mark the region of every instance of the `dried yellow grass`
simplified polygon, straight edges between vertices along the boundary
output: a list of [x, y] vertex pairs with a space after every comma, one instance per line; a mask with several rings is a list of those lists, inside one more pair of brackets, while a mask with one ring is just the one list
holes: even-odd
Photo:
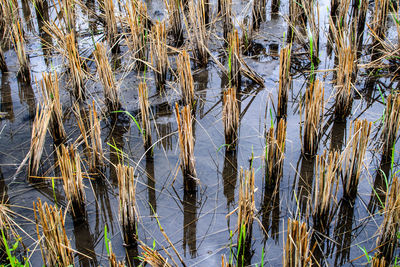
[[194, 82], [191, 70], [190, 59], [189, 54], [185, 51], [187, 50], [183, 50], [178, 56], [177, 61], [177, 70], [180, 87], [183, 101], [183, 104], [192, 107], [194, 102]]
[[150, 37], [150, 41], [151, 61], [153, 66], [153, 70], [155, 78], [156, 88], [161, 91], [165, 89], [166, 79], [167, 73], [169, 66], [167, 44], [167, 38], [165, 21], [160, 22], [156, 21], [155, 25], [153, 26], [152, 31]]
[[[314, 81], [316, 82], [311, 83], [309, 87], [306, 91], [305, 96], [304, 107], [302, 107], [301, 103], [300, 112], [300, 135], [302, 143], [302, 154], [312, 156], [316, 154], [318, 149], [318, 146], [322, 132], [322, 126], [324, 118], [324, 92], [323, 83], [318, 80]], [[302, 120], [302, 114], [303, 108], [304, 108], [304, 123]]]
[[139, 101], [141, 113], [142, 135], [144, 146], [146, 150], [150, 148], [152, 144], [151, 134], [150, 113], [150, 107], [148, 97], [148, 92], [147, 85], [145, 82], [141, 82], [138, 87], [139, 99]]
[[236, 88], [229, 88], [223, 92], [223, 118], [225, 138], [225, 144], [228, 144], [227, 150], [235, 150], [236, 146], [236, 142], [238, 137], [239, 119], [239, 109], [237, 100], [236, 95]]
[[280, 118], [286, 118], [287, 112], [288, 92], [290, 88], [291, 84], [290, 69], [290, 60], [291, 46], [289, 45], [282, 49], [281, 48], [280, 57], [279, 77], [278, 100], [277, 117]]
[[280, 119], [276, 133], [272, 125], [266, 134], [265, 162], [265, 175], [266, 185], [270, 186], [274, 186], [278, 184], [282, 176], [283, 172], [283, 163], [285, 147], [286, 131], [286, 122], [284, 119]]
[[[73, 251], [66, 233], [64, 215], [61, 208], [59, 209], [54, 206], [50, 206], [45, 202], [43, 205], [40, 199], [35, 204], [33, 202], [36, 225], [36, 229], [41, 250], [43, 261], [46, 266], [72, 266], [74, 263]], [[39, 227], [43, 228], [42, 229], [43, 236], [40, 235]]]
[[311, 256], [312, 257], [309, 247], [309, 238], [310, 234], [307, 230], [306, 223], [293, 220], [289, 218], [287, 224], [287, 228], [286, 243], [284, 244], [283, 263], [283, 267], [291, 267], [312, 266]]
[[101, 82], [103, 86], [105, 101], [107, 107], [110, 112], [120, 109], [121, 105], [119, 101], [118, 94], [118, 89], [112, 69], [107, 56], [106, 50], [103, 44], [99, 43], [96, 43], [96, 48], [94, 52], [95, 60], [97, 67], [97, 71]]
[[349, 199], [354, 199], [356, 196], [358, 184], [365, 153], [368, 143], [371, 130], [372, 123], [365, 120], [355, 120], [350, 123], [349, 134], [350, 138], [347, 143], [346, 148], [344, 152], [344, 165], [342, 171], [342, 177], [344, 196]]

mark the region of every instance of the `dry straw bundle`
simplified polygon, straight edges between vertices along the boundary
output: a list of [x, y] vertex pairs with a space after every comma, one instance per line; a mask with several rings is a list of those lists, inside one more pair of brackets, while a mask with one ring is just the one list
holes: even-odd
[[154, 74], [155, 78], [156, 88], [161, 91], [165, 89], [166, 79], [167, 73], [169, 66], [167, 45], [166, 42], [167, 38], [166, 31], [165, 21], [159, 22], [157, 21], [155, 25], [154, 25], [152, 29], [150, 42], [151, 60], [153, 67]]
[[288, 92], [290, 88], [291, 84], [290, 69], [290, 60], [291, 46], [290, 45], [280, 50], [280, 56], [279, 78], [278, 99], [277, 117], [280, 118], [286, 118], [287, 112]]
[[25, 50], [25, 42], [19, 19], [18, 19], [12, 24], [11, 29], [11, 35], [14, 46], [20, 66], [19, 68], [18, 75], [24, 82], [29, 83], [31, 82], [30, 71], [29, 60]]
[[207, 65], [209, 56], [208, 51], [208, 47], [207, 49], [209, 36], [206, 26], [206, 22], [204, 8], [204, 4], [203, 0], [199, 0], [196, 5], [195, 0], [189, 0], [189, 10], [188, 17], [190, 30], [188, 32], [193, 53], [193, 55], [196, 61], [200, 66], [204, 67]]
[[229, 88], [223, 92], [223, 117], [225, 137], [225, 144], [228, 144], [227, 150], [236, 150], [236, 142], [238, 137], [239, 119], [239, 109], [237, 100], [236, 95], [236, 88]]
[[184, 50], [178, 55], [177, 62], [177, 69], [179, 82], [182, 95], [183, 103], [184, 105], [188, 105], [192, 108], [194, 101], [194, 84], [193, 77], [191, 71], [190, 59], [188, 53]]
[[142, 134], [145, 150], [149, 149], [151, 147], [152, 143], [151, 134], [150, 113], [150, 107], [148, 97], [148, 91], [147, 86], [145, 82], [141, 82], [139, 85], [138, 89], [139, 93], [139, 101], [141, 113], [142, 130]]
[[398, 130], [400, 125], [400, 94], [390, 94], [387, 98], [385, 113], [384, 121], [381, 135], [381, 139], [383, 143], [382, 146], [383, 160], [388, 162], [392, 155], [394, 143], [396, 142]]
[[164, 0], [168, 15], [168, 30], [174, 41], [174, 45], [178, 47], [182, 45], [183, 43], [183, 31], [181, 13], [181, 9], [182, 7], [179, 0]]
[[286, 122], [284, 119], [280, 119], [277, 129], [275, 134], [275, 131], [273, 125], [266, 134], [265, 162], [265, 173], [266, 185], [272, 187], [278, 184], [282, 176], [283, 170], [283, 163], [285, 147], [286, 133]]
[[241, 56], [240, 43], [237, 30], [235, 30], [229, 34], [228, 60], [228, 69], [229, 87], [233, 87], [237, 89], [237, 91], [240, 87], [241, 81]]
[[289, 218], [287, 224], [287, 229], [286, 244], [284, 244], [283, 263], [283, 267], [288, 267], [311, 266], [311, 259], [312, 255], [309, 248], [309, 232], [307, 229], [306, 223], [301, 223], [297, 220], [293, 220]]

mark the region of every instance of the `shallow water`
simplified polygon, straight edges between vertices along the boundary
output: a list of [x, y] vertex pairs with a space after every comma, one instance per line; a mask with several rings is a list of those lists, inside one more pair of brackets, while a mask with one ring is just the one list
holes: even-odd
[[[236, 236], [230, 242], [230, 231], [235, 232], [237, 221], [236, 213], [227, 217], [237, 206], [240, 167], [249, 168], [252, 153], [254, 157], [257, 217], [253, 225], [250, 263], [259, 265], [263, 256], [265, 265], [281, 265], [287, 218], [301, 218], [306, 221], [310, 206], [307, 199], [312, 197], [313, 161], [302, 159], [299, 135], [299, 102], [305, 91], [309, 72], [309, 63], [301, 54], [305, 51], [299, 46], [294, 46], [294, 56], [297, 63], [294, 68], [292, 89], [289, 93], [286, 145], [283, 174], [278, 193], [274, 198], [264, 187], [264, 129], [270, 127], [271, 117], [277, 104], [277, 95], [279, 68], [279, 53], [287, 27], [284, 17], [288, 12], [288, 2], [281, 2], [280, 15], [271, 19], [267, 5], [267, 21], [262, 24], [255, 41], [262, 47], [259, 54], [245, 60], [265, 80], [263, 88], [244, 78], [240, 95], [240, 126], [237, 153], [225, 153], [222, 114], [222, 91], [228, 82], [216, 64], [211, 61], [205, 69], [193, 69], [196, 93], [195, 116], [195, 148], [196, 168], [199, 181], [197, 193], [193, 195], [184, 192], [182, 175], [178, 165], [179, 155], [177, 128], [173, 104], [180, 99], [177, 84], [170, 74], [166, 96], [160, 96], [155, 88], [152, 73], [146, 75], [151, 105], [152, 119], [153, 158], [146, 157], [140, 132], [127, 115], [119, 114], [117, 119], [103, 118], [101, 124], [103, 146], [106, 152], [104, 176], [85, 181], [87, 198], [86, 204], [87, 218], [75, 222], [69, 212], [66, 216], [67, 234], [74, 249], [90, 257], [75, 253], [75, 263], [84, 266], [108, 265], [104, 236], [105, 225], [117, 258], [138, 264], [136, 248], [124, 248], [118, 214], [118, 185], [114, 165], [121, 159], [113, 147], [117, 147], [128, 155], [125, 161], [136, 168], [137, 181], [138, 239], [152, 248], [153, 241], [159, 251], [163, 245], [178, 260], [160, 231], [156, 218], [188, 266], [219, 266], [223, 254], [229, 257], [229, 246], [236, 243]], [[380, 158], [377, 148], [380, 132], [380, 120], [384, 107], [377, 85], [386, 96], [398, 84], [389, 77], [383, 77], [372, 81], [366, 78], [366, 69], [359, 69], [355, 86], [359, 93], [354, 99], [352, 115], [343, 123], [332, 121], [334, 97], [333, 73], [334, 63], [333, 55], [329, 55], [326, 48], [328, 27], [327, 9], [331, 3], [320, 1], [320, 63], [316, 67], [317, 77], [325, 83], [325, 130], [319, 146], [319, 155], [324, 149], [345, 148], [350, 122], [356, 118], [365, 118], [374, 123], [370, 143], [364, 161], [366, 168], [363, 172], [354, 205], [341, 201], [342, 189], [338, 194], [339, 205], [328, 234], [314, 252], [323, 265], [359, 265], [367, 262], [359, 246], [369, 251], [376, 247], [377, 231], [383, 217], [378, 213], [377, 202], [370, 187], [378, 187], [382, 182], [377, 175]], [[32, 125], [37, 103], [41, 102], [40, 90], [33, 82], [31, 86], [22, 85], [16, 78], [18, 65], [15, 53], [12, 49], [5, 52], [10, 73], [1, 75], [1, 111], [6, 114], [0, 122], [0, 186], [8, 198], [13, 210], [33, 221], [32, 203], [38, 199], [67, 208], [61, 181], [56, 179], [54, 192], [49, 179], [39, 183], [28, 183], [26, 168], [14, 175], [29, 150]], [[69, 142], [73, 142], [80, 134], [71, 110], [73, 98], [68, 91], [68, 76], [57, 53], [52, 51], [53, 57], [45, 59], [41, 48], [34, 11], [30, 23], [35, 30], [29, 31], [25, 20], [32, 74], [39, 82], [42, 71], [57, 70], [61, 76], [61, 96], [64, 113], [64, 122]], [[139, 110], [137, 94], [138, 72], [124, 71], [131, 62], [126, 46], [121, 49], [121, 68], [114, 73], [120, 83], [120, 98], [124, 109], [137, 117]], [[27, 234], [21, 233], [24, 243], [29, 249], [30, 261], [34, 267], [42, 264], [34, 223], [24, 218], [15, 217]], [[78, 43], [87, 57], [93, 45], [88, 29], [95, 27], [102, 33], [102, 27], [89, 20], [82, 10], [78, 26], [82, 37]], [[44, 176], [59, 176], [58, 171], [51, 168], [56, 160], [52, 139], [48, 133], [42, 159]], [[86, 87], [89, 94], [88, 104], [94, 99], [98, 107], [105, 111], [102, 88], [98, 82], [88, 81]], [[164, 4], [159, 1], [147, 1], [149, 16], [160, 18], [164, 16]], [[233, 1], [237, 21], [249, 15], [248, 2]], [[210, 45], [213, 56], [217, 58], [223, 51], [220, 42], [213, 40]], [[221, 37], [221, 29], [218, 22], [214, 30]], [[361, 58], [361, 62], [367, 62], [371, 58], [367, 55]], [[388, 33], [392, 33], [396, 30], [391, 23]], [[88, 66], [95, 73], [94, 63]], [[311, 214], [308, 225], [312, 229]], [[395, 168], [398, 159], [396, 149]], [[51, 8], [50, 17], [55, 17]], [[94, 34], [96, 40], [102, 37]], [[217, 7], [213, 1], [213, 11]], [[365, 44], [369, 42], [365, 35]]]

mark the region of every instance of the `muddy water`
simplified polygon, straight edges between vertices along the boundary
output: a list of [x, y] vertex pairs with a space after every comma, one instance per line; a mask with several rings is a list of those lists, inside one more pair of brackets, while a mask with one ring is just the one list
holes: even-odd
[[[295, 62], [292, 89], [289, 94], [286, 146], [283, 177], [277, 195], [264, 189], [264, 129], [271, 126], [271, 117], [277, 104], [279, 54], [287, 27], [284, 17], [288, 12], [288, 2], [281, 2], [280, 15], [271, 17], [267, 8], [267, 21], [262, 24], [255, 40], [261, 48], [255, 56], [246, 59], [247, 63], [265, 79], [264, 88], [245, 79], [240, 92], [240, 126], [237, 153], [225, 152], [222, 116], [222, 91], [228, 82], [215, 63], [210, 63], [207, 68], [194, 70], [196, 96], [195, 115], [195, 147], [196, 167], [199, 183], [196, 194], [184, 193], [182, 177], [178, 164], [179, 154], [177, 130], [173, 105], [179, 99], [175, 80], [169, 75], [169, 85], [165, 95], [161, 96], [156, 92], [152, 74], [147, 74], [152, 116], [152, 138], [154, 142], [153, 159], [145, 156], [140, 133], [128, 116], [121, 114], [116, 118], [103, 117], [101, 124], [103, 145], [106, 152], [106, 166], [103, 172], [104, 176], [85, 181], [87, 198], [87, 216], [75, 222], [67, 212], [66, 228], [73, 247], [80, 252], [75, 254], [76, 265], [87, 266], [108, 265], [104, 240], [105, 225], [116, 256], [134, 265], [138, 264], [137, 257], [141, 250], [136, 247], [124, 247], [119, 223], [117, 178], [113, 166], [121, 160], [114, 147], [127, 153], [126, 163], [136, 167], [138, 186], [136, 195], [139, 214], [138, 239], [151, 247], [154, 241], [158, 250], [165, 246], [172, 255], [172, 250], [160, 231], [156, 218], [188, 266], [219, 266], [222, 255], [230, 256], [229, 246], [236, 243], [236, 237], [230, 242], [230, 233], [235, 231], [237, 223], [236, 213], [227, 217], [237, 206], [240, 167], [249, 168], [251, 155], [254, 155], [253, 165], [256, 170], [256, 198], [257, 218], [254, 222], [251, 249], [248, 262], [259, 265], [263, 256], [266, 265], [281, 265], [287, 218], [298, 218], [308, 222], [311, 230], [312, 223], [309, 200], [312, 196], [314, 161], [303, 159], [301, 155], [298, 106], [305, 89], [309, 73], [309, 63], [301, 53], [305, 52], [297, 45], [294, 51]], [[37, 198], [67, 208], [61, 182], [55, 179], [54, 191], [49, 180], [29, 184], [25, 166], [16, 174], [18, 168], [29, 150], [32, 124], [37, 104], [42, 101], [37, 85], [24, 85], [15, 78], [18, 65], [14, 50], [8, 50], [5, 54], [10, 73], [1, 75], [1, 112], [5, 113], [0, 123], [0, 187], [14, 210], [26, 218], [15, 217], [26, 233], [21, 234], [31, 256], [30, 260], [33, 266], [41, 266], [41, 255], [37, 246], [32, 204]], [[377, 151], [380, 123], [376, 122], [365, 160], [365, 166], [358, 190], [359, 195], [353, 204], [341, 200], [341, 189], [338, 195], [338, 209], [329, 230], [320, 240], [313, 254], [324, 265], [350, 265], [351, 259], [355, 265], [367, 262], [365, 258], [356, 259], [363, 254], [358, 246], [365, 247], [367, 251], [375, 249], [376, 233], [383, 217], [379, 214], [379, 201], [370, 187], [384, 188], [383, 178], [378, 172], [379, 167], [389, 173], [388, 166], [379, 166], [380, 157]], [[330, 2], [320, 2], [320, 61], [317, 75], [325, 84], [326, 113], [324, 132], [319, 148], [319, 154], [325, 149], [344, 149], [348, 135], [349, 122], [356, 118], [365, 118], [374, 122], [380, 118], [384, 108], [377, 86], [386, 94], [398, 84], [390, 78], [367, 79], [363, 68], [359, 70], [355, 86], [359, 93], [354, 99], [352, 116], [345, 122], [334, 122], [331, 116], [334, 99], [333, 74], [330, 69], [334, 68], [332, 55], [328, 55], [326, 47], [328, 27], [327, 8]], [[80, 135], [71, 108], [73, 100], [68, 91], [68, 76], [56, 51], [42, 51], [35, 12], [27, 13], [26, 2], [23, 6], [28, 46], [33, 76], [40, 81], [42, 71], [57, 70], [61, 75], [61, 95], [64, 112], [64, 121], [69, 141], [73, 142]], [[139, 118], [137, 94], [138, 73], [124, 71], [130, 63], [126, 48], [122, 47], [120, 67], [115, 73], [120, 85], [123, 108]], [[90, 54], [92, 38], [89, 30], [102, 32], [102, 26], [81, 10], [78, 27], [82, 37], [79, 43], [86, 56]], [[45, 176], [58, 176], [58, 170], [52, 168], [56, 159], [52, 139], [47, 135], [41, 168]], [[88, 82], [86, 88], [99, 107], [105, 110], [101, 85], [95, 82]], [[147, 1], [148, 11], [151, 17], [164, 18], [164, 5], [159, 1]], [[249, 16], [248, 2], [234, 0], [234, 10], [238, 21]], [[223, 51], [220, 43], [213, 38], [211, 45], [213, 56], [218, 57]], [[214, 31], [221, 37], [221, 29], [218, 22]], [[55, 18], [54, 12], [50, 8], [48, 17]], [[368, 62], [370, 56], [363, 56], [362, 61]], [[94, 74], [94, 63], [88, 66]], [[393, 24], [388, 33], [395, 31]], [[87, 5], [96, 5], [88, 0]], [[102, 37], [94, 34], [96, 40]], [[277, 123], [273, 115], [273, 124]]]

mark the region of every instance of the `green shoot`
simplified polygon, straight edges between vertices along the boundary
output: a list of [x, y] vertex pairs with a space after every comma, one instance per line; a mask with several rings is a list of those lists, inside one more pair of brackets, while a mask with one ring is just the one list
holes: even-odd
[[362, 247], [358, 245], [356, 246], [362, 250], [364, 254], [367, 259], [368, 263], [371, 263], [371, 258], [368, 253], [368, 252], [365, 247]]
[[141, 134], [143, 135], [144, 133], [140, 126], [140, 125], [133, 115], [129, 112], [124, 110], [117, 110], [119, 111], [114, 111], [111, 113], [124, 113], [128, 115], [135, 123]]
[[108, 237], [107, 230], [107, 225], [105, 225], [104, 230], [104, 237], [107, 253], [107, 255], [110, 256], [110, 250], [109, 243], [110, 241]]

